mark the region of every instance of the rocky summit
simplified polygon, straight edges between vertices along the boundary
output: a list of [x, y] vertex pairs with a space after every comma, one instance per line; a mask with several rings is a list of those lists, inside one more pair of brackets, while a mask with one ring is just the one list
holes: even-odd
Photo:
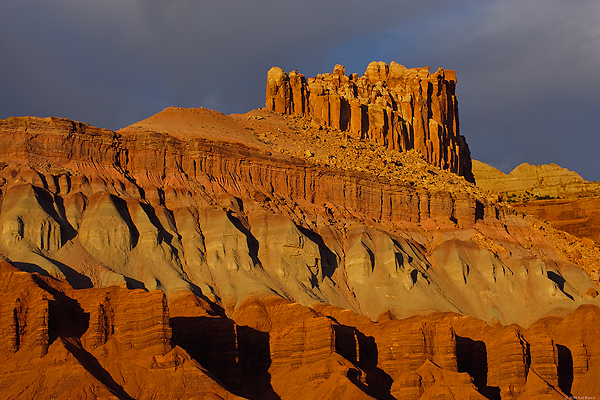
[[405, 68], [397, 64], [371, 63], [363, 76], [346, 76], [343, 66], [311, 79], [273, 67], [267, 74], [266, 108], [230, 115], [203, 108], [169, 108], [115, 132], [60, 118], [10, 118], [0, 122], [0, 229], [0, 291], [1, 398], [210, 399], [428, 399], [432, 398], [509, 399], [549, 399], [600, 394], [599, 283], [600, 248], [591, 240], [572, 235], [551, 223], [515, 209], [505, 194], [474, 185], [468, 146], [459, 133], [454, 71]]
[[310, 116], [315, 122], [347, 132], [356, 137], [370, 140], [389, 149], [402, 150], [417, 149], [428, 162], [444, 169], [448, 169], [472, 181], [470, 153], [465, 138], [459, 134], [458, 101], [455, 94], [456, 78], [455, 71], [440, 69], [431, 75], [428, 67], [408, 69], [397, 63], [371, 62], [361, 78], [357, 74], [345, 75], [345, 68], [341, 65], [336, 65], [332, 73], [320, 74], [316, 77], [307, 79], [296, 71], [287, 74], [278, 67], [271, 68], [267, 77], [266, 108], [285, 114]]

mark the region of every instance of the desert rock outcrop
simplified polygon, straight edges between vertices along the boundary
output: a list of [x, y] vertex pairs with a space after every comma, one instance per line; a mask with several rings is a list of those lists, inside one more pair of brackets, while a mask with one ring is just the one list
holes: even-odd
[[549, 221], [556, 227], [579, 237], [588, 239], [600, 245], [600, 182], [588, 182], [576, 173], [560, 167], [554, 164], [536, 166], [523, 163], [507, 174], [477, 160], [473, 160], [473, 171], [476, 179], [477, 185], [483, 189], [498, 193], [507, 199], [515, 209], [533, 215], [542, 220]]
[[377, 323], [348, 310], [325, 305], [310, 308], [276, 297], [247, 301], [237, 309], [233, 320], [215, 314], [208, 303], [196, 300], [168, 307], [164, 293], [117, 288], [73, 290], [67, 283], [33, 273], [23, 272], [4, 261], [0, 265], [0, 288], [4, 296], [0, 312], [0, 353], [5, 361], [0, 367], [0, 398], [123, 398], [127, 399], [172, 398], [258, 398], [425, 399], [444, 393], [448, 396], [484, 399], [551, 398], [558, 396], [588, 396], [599, 391], [597, 379], [600, 351], [596, 321], [600, 316], [600, 310], [593, 306], [582, 306], [564, 318], [552, 317], [541, 319], [527, 329], [517, 326], [490, 326], [479, 320], [452, 313], [439, 313], [400, 320], [381, 318]]
[[309, 116], [316, 123], [346, 132], [360, 139], [367, 139], [390, 149], [401, 151], [416, 149], [428, 162], [441, 168], [450, 170], [472, 181], [470, 153], [465, 139], [459, 133], [458, 102], [455, 94], [456, 78], [455, 71], [441, 69], [431, 74], [428, 67], [408, 69], [397, 63], [371, 62], [361, 78], [356, 74], [346, 75], [344, 66], [335, 65], [333, 73], [320, 74], [313, 78], [307, 78], [296, 71], [288, 73], [277, 67], [271, 68], [267, 75], [266, 108], [287, 115]]
[[[217, 304], [230, 315], [248, 297], [274, 294], [307, 305], [320, 302], [354, 310], [374, 319], [386, 309], [399, 318], [433, 310], [459, 312], [493, 322], [528, 324], [560, 307], [570, 311], [581, 304], [600, 301], [589, 293], [596, 290], [598, 249], [586, 247], [535, 221], [529, 221], [448, 171], [437, 169], [411, 152], [402, 152], [337, 136], [332, 130], [326, 145], [315, 148], [317, 127], [300, 131], [304, 120], [263, 110], [246, 116], [226, 116], [210, 110], [174, 108], [114, 133], [63, 119], [12, 118], [1, 123], [0, 132], [7, 144], [0, 155], [5, 159], [1, 220], [5, 233], [1, 253], [20, 269], [65, 279], [78, 288], [118, 286], [165, 291], [169, 303], [193, 293]], [[314, 159], [352, 150], [367, 157], [391, 160], [366, 170], [356, 163], [340, 167]], [[293, 146], [310, 145], [315, 154], [291, 153]]]
[[597, 196], [600, 191], [600, 182], [587, 182], [577, 173], [561, 167], [555, 164], [533, 165], [525, 163], [519, 165], [508, 174], [477, 160], [472, 160], [473, 172], [476, 179], [476, 184], [483, 189], [504, 193], [510, 198], [514, 197], [514, 201], [524, 200], [523, 196], [531, 199], [544, 198], [563, 198]]

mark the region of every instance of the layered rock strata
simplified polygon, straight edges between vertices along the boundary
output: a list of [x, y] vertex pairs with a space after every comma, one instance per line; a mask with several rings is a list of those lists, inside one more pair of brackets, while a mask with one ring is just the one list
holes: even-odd
[[332, 306], [320, 305], [311, 308], [276, 297], [248, 300], [237, 309], [233, 319], [215, 315], [209, 303], [192, 297], [168, 307], [163, 293], [118, 288], [73, 290], [66, 282], [20, 271], [4, 260], [0, 265], [0, 288], [4, 296], [0, 315], [0, 351], [4, 361], [0, 367], [0, 398], [122, 398], [126, 399], [177, 398], [234, 399], [238, 398], [281, 399], [321, 398], [330, 399], [426, 399], [441, 395], [478, 399], [555, 398], [559, 396], [591, 396], [599, 390], [597, 378], [600, 355], [598, 324], [600, 310], [593, 306], [582, 306], [564, 318], [550, 317], [539, 320], [527, 329], [517, 326], [490, 326], [482, 321], [453, 313], [434, 313], [427, 316], [395, 320], [385, 313], [375, 322], [355, 313]]
[[[598, 312], [593, 275], [600, 259], [599, 251], [538, 220], [520, 215], [451, 173], [427, 164], [411, 153], [342, 138], [332, 129], [299, 130], [305, 120], [262, 110], [231, 118], [209, 110], [173, 108], [116, 133], [63, 119], [14, 118], [0, 122], [0, 163], [0, 254], [9, 261], [0, 262], [0, 355], [0, 398], [97, 398], [306, 399], [368, 399], [458, 397], [501, 399], [586, 395], [598, 391]], [[387, 161], [367, 169], [356, 164], [315, 161], [347, 150]], [[317, 131], [328, 134], [326, 147], [311, 147]]]
[[600, 182], [588, 182], [577, 173], [553, 164], [533, 165], [525, 163], [519, 165], [508, 174], [477, 160], [472, 160], [473, 172], [475, 176], [477, 185], [483, 189], [503, 193], [514, 202], [534, 200], [541, 198], [569, 198], [598, 196], [600, 192]]
[[356, 74], [346, 75], [344, 66], [335, 65], [333, 73], [320, 74], [313, 78], [307, 78], [296, 71], [288, 73], [277, 67], [271, 68], [267, 75], [266, 108], [287, 115], [309, 116], [317, 123], [347, 132], [355, 137], [369, 140], [391, 149], [402, 151], [415, 149], [424, 156], [427, 161], [443, 169], [447, 169], [473, 181], [470, 154], [466, 141], [459, 133], [458, 102], [455, 94], [456, 78], [455, 71], [441, 69], [431, 74], [428, 67], [408, 69], [397, 63], [371, 62], [361, 78]]
[[582, 396], [596, 391], [597, 383], [584, 365], [592, 365], [590, 347], [597, 347], [597, 341], [594, 336], [595, 327], [587, 326], [586, 322], [598, 317], [598, 307], [583, 306], [564, 319], [550, 317], [538, 321], [527, 329], [516, 326], [490, 326], [474, 319], [453, 314], [437, 314], [426, 317], [414, 317], [403, 320], [381, 319], [375, 324], [351, 313], [333, 307], [325, 306], [317, 309], [321, 315], [326, 315], [341, 324], [351, 325], [368, 338], [372, 338], [378, 351], [378, 367], [394, 380], [389, 391], [395, 399], [428, 398], [433, 394], [431, 388], [436, 388], [438, 397], [442, 391], [455, 397], [463, 396], [471, 398], [504, 399], [529, 398], [552, 399], [561, 396]]
[[[230, 315], [247, 296], [274, 294], [306, 305], [321, 302], [355, 310], [374, 319], [386, 308], [399, 317], [432, 310], [460, 312], [490, 321], [529, 323], [559, 307], [568, 310], [594, 300], [598, 250], [576, 243], [537, 221], [525, 219], [450, 173], [415, 161], [413, 180], [391, 179], [376, 171], [343, 170], [279, 152], [247, 133], [251, 129], [276, 130], [300, 143], [307, 138], [290, 126], [286, 117], [262, 110], [260, 126], [252, 124], [257, 118], [229, 117], [207, 110], [176, 110], [152, 118], [158, 126], [174, 113], [186, 128], [170, 134], [132, 127], [117, 133], [62, 119], [13, 118], [1, 123], [0, 132], [7, 144], [0, 151], [4, 161], [0, 221], [4, 234], [0, 243], [1, 253], [23, 270], [66, 279], [77, 288], [117, 286], [165, 291], [169, 303], [193, 293], [214, 302]], [[203, 126], [223, 124], [234, 141], [207, 135]], [[400, 168], [412, 166], [408, 152]], [[414, 179], [425, 166], [424, 180]], [[351, 142], [340, 142], [339, 149], [347, 148]], [[393, 160], [396, 153], [382, 153]]]
[[596, 246], [600, 246], [600, 196], [595, 197], [560, 199], [550, 199], [529, 201], [524, 203], [516, 203], [511, 205], [517, 210], [533, 215], [542, 220], [551, 222], [556, 227], [581, 238], [585, 238], [589, 242], [593, 241]]
[[[0, 399], [22, 398], [61, 399], [79, 398], [128, 399], [171, 398], [175, 392], [178, 398], [196, 398], [204, 396], [219, 399], [234, 399], [239, 398], [224, 389], [182, 349], [172, 345], [172, 336], [168, 309], [164, 293], [118, 288], [74, 290], [68, 283], [34, 273], [23, 272], [3, 260], [0, 264], [0, 290], [3, 298], [0, 310], [0, 356], [3, 361], [0, 367]], [[194, 380], [193, 386], [185, 383], [189, 380]]]

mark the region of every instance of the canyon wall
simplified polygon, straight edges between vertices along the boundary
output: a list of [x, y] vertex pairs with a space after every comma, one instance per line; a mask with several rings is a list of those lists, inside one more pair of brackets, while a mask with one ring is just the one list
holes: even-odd
[[470, 153], [465, 138], [459, 134], [458, 101], [455, 94], [456, 78], [455, 71], [441, 69], [431, 74], [428, 67], [408, 69], [396, 63], [371, 62], [361, 78], [357, 74], [345, 75], [344, 66], [335, 65], [333, 73], [320, 74], [313, 78], [307, 78], [296, 71], [286, 73], [278, 67], [272, 67], [267, 76], [266, 108], [284, 114], [310, 117], [317, 123], [347, 132], [355, 137], [371, 140], [380, 145], [400, 151], [416, 149], [432, 164], [459, 174], [472, 182]]

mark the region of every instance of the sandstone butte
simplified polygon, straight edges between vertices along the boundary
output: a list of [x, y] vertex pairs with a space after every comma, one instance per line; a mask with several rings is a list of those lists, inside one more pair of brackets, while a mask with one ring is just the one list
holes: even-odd
[[370, 140], [379, 145], [398, 151], [417, 149], [429, 163], [463, 176], [472, 182], [470, 153], [465, 138], [459, 134], [458, 101], [455, 94], [456, 78], [455, 71], [440, 69], [431, 75], [428, 67], [409, 69], [397, 63], [371, 62], [364, 75], [359, 78], [356, 73], [346, 77], [344, 66], [336, 65], [332, 73], [320, 74], [316, 77], [307, 79], [295, 70], [288, 74], [278, 67], [270, 68], [267, 78], [266, 108], [288, 115], [308, 116], [318, 123], [347, 132], [357, 138]]
[[267, 74], [267, 108], [229, 116], [207, 109], [170, 108], [115, 132], [64, 119], [24, 117], [0, 120], [0, 228], [0, 355], [0, 399], [170, 399], [555, 399], [600, 395], [599, 248], [592, 241], [581, 239], [535, 217], [516, 210], [499, 195], [472, 184], [470, 155], [458, 129], [454, 73], [373, 63], [362, 78], [345, 76], [342, 68], [306, 81], [297, 73]]

